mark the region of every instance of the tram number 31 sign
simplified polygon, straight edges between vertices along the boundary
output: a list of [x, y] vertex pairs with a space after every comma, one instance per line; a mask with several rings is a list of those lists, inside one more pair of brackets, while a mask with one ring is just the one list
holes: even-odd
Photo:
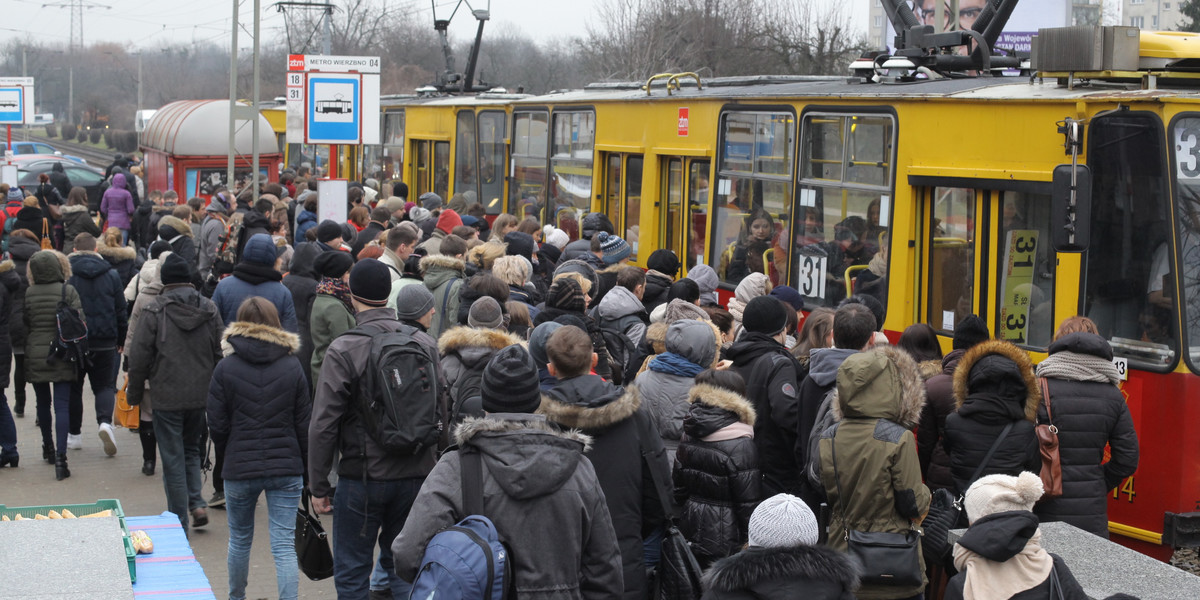
[[799, 259], [799, 264], [797, 286], [801, 296], [820, 298], [825, 298], [825, 292], [827, 269], [827, 257], [821, 256], [802, 255]]

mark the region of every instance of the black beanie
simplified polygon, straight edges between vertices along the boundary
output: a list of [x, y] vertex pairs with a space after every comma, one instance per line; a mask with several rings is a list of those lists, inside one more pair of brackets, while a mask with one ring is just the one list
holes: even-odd
[[349, 285], [353, 298], [366, 305], [373, 307], [382, 307], [386, 305], [391, 289], [390, 269], [383, 263], [376, 259], [370, 258], [361, 260], [351, 269]]
[[173, 250], [169, 243], [163, 240], [156, 240], [149, 246], [149, 254], [151, 259], [158, 259], [163, 252], [169, 251]]
[[338, 223], [332, 220], [324, 220], [317, 227], [317, 240], [323, 243], [327, 243], [331, 241], [336, 240], [342, 237], [342, 228]]
[[192, 283], [190, 268], [186, 260], [176, 253], [169, 253], [160, 268], [160, 280], [164, 286], [176, 284]]
[[660, 249], [654, 251], [647, 260], [647, 268], [654, 270], [674, 278], [677, 274], [681, 265], [679, 259], [673, 251], [665, 249]]
[[954, 327], [952, 348], [956, 350], [966, 350], [984, 341], [990, 340], [990, 335], [986, 322], [979, 316], [972, 314], [965, 318]]
[[350, 255], [346, 252], [334, 250], [323, 252], [314, 259], [314, 268], [323, 277], [327, 277], [337, 279], [342, 277], [353, 266], [354, 262]]
[[517, 231], [513, 231], [505, 235], [504, 240], [506, 244], [506, 255], [511, 255], [521, 256], [532, 262], [533, 253], [537, 250], [537, 245], [533, 237], [529, 234]]
[[537, 366], [528, 352], [519, 345], [511, 345], [500, 350], [490, 359], [483, 372], [480, 392], [483, 410], [489, 413], [533, 413], [540, 407], [541, 395]]
[[759, 296], [752, 299], [746, 306], [743, 312], [742, 324], [745, 330], [772, 336], [777, 335], [785, 328], [787, 320], [786, 311], [781, 301], [771, 296]]

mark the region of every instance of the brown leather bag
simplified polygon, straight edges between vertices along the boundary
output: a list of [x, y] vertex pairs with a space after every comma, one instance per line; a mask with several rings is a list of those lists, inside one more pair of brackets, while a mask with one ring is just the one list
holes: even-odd
[[1042, 460], [1041, 477], [1044, 489], [1043, 499], [1054, 498], [1062, 496], [1062, 474], [1059, 449], [1058, 430], [1053, 421], [1051, 410], [1050, 396], [1046, 378], [1038, 378], [1043, 404], [1046, 410], [1048, 423], [1044, 424], [1040, 423], [1036, 425], [1035, 430], [1039, 445]]

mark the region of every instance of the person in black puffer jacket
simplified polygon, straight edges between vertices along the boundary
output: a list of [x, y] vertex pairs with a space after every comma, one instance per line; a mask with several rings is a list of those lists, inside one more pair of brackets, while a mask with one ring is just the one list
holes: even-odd
[[969, 315], [955, 326], [952, 351], [944, 356], [941, 362], [941, 372], [925, 381], [927, 401], [921, 415], [917, 434], [918, 454], [926, 484], [932, 491], [938, 489], [954, 490], [954, 482], [950, 473], [950, 460], [941, 443], [945, 433], [947, 416], [955, 411], [956, 407], [953, 389], [953, 376], [962, 358], [968, 350], [990, 337], [986, 323], [977, 315]]
[[31, 257], [41, 249], [39, 243], [28, 230], [16, 230], [10, 235], [9, 253], [14, 265], [14, 271], [20, 280], [20, 287], [13, 295], [13, 300], [9, 333], [13, 349], [14, 367], [12, 378], [14, 401], [13, 411], [18, 418], [24, 416], [26, 403], [25, 348], [27, 329], [24, 318], [25, 306], [25, 296], [29, 283], [27, 276], [27, 264]]
[[0, 467], [10, 465], [17, 468], [19, 459], [15, 424], [2, 390], [8, 387], [13, 347], [10, 332], [13, 315], [13, 301], [15, 294], [19, 292], [22, 284], [20, 279], [15, 272], [12, 260], [3, 260], [0, 264], [0, 369], [0, 420]]
[[249, 297], [239, 306], [237, 321], [228, 327], [221, 340], [223, 358], [214, 368], [207, 398], [207, 417], [213, 443], [224, 451], [225, 461], [223, 468], [229, 531], [228, 555], [230, 596], [243, 597], [249, 569], [249, 554], [254, 534], [255, 505], [261, 493], [265, 492], [280, 597], [296, 597], [298, 586], [298, 565], [294, 547], [294, 513], [300, 501], [307, 452], [311, 402], [303, 367], [294, 355], [299, 347], [299, 337], [282, 329], [274, 304], [262, 297]]
[[680, 528], [690, 542], [702, 566], [735, 553], [746, 544], [750, 517], [761, 498], [761, 476], [758, 464], [758, 451], [753, 439], [754, 408], [745, 397], [745, 383], [737, 373], [707, 369], [697, 375], [687, 399], [691, 406], [683, 422], [684, 436], [675, 455], [673, 476], [676, 504], [681, 507]]
[[857, 561], [847, 554], [817, 543], [819, 527], [815, 516], [802, 499], [786, 494], [779, 494], [763, 501], [754, 511], [749, 523], [749, 543], [745, 550], [717, 562], [702, 576], [703, 600], [791, 600], [799, 598], [806, 600], [854, 600], [861, 569]]
[[[1126, 401], [1117, 385], [1120, 379], [1112, 360], [1112, 350], [1106, 340], [1097, 334], [1095, 324], [1085, 317], [1073, 317], [1064, 321], [1048, 349], [1049, 357], [1037, 366], [1037, 375], [1047, 379], [1053, 423], [1057, 428], [1062, 472], [1062, 496], [1044, 500], [1036, 506], [1035, 512], [1042, 521], [1062, 521], [1108, 539], [1107, 493], [1136, 471], [1139, 458], [1138, 440]], [[1039, 404], [1038, 422], [1049, 423], [1045, 407]], [[1104, 461], [1106, 445], [1110, 448], [1108, 462]]]
[[1025, 352], [1008, 342], [992, 340], [975, 346], [963, 356], [954, 374], [954, 389], [957, 411], [947, 417], [943, 446], [950, 459], [950, 470], [957, 494], [963, 494], [971, 484], [970, 478], [1008, 422], [1014, 425], [979, 476], [1001, 474], [1014, 476], [1024, 471], [1039, 472], [1041, 467], [1039, 447], [1034, 431], [1036, 415], [1041, 398], [1031, 362]]
[[653, 252], [647, 260], [646, 284], [642, 300], [648, 315], [652, 313], [656, 307], [669, 301], [668, 292], [680, 267], [680, 261], [673, 251], [666, 249], [660, 249]]

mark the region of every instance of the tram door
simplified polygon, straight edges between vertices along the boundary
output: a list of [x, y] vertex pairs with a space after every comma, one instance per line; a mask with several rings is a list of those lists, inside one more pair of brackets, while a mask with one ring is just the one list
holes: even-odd
[[921, 223], [923, 259], [919, 263], [923, 275], [922, 306], [919, 321], [928, 324], [941, 335], [952, 337], [956, 326], [968, 316], [980, 312], [976, 283], [979, 264], [987, 264], [979, 253], [986, 250], [986, 245], [978, 243], [977, 232], [981, 231], [980, 217], [987, 214], [981, 208], [988, 193], [975, 189], [955, 187], [933, 187], [926, 190], [923, 219]]
[[605, 153], [604, 172], [603, 210], [613, 224], [615, 232], [629, 243], [632, 250], [630, 260], [636, 263], [639, 259], [638, 241], [640, 236], [642, 185], [644, 156], [640, 154], [622, 153]]
[[660, 247], [674, 251], [687, 270], [703, 262], [708, 211], [708, 181], [710, 160], [688, 157], [669, 157], [664, 159], [661, 171], [664, 175], [661, 179], [662, 187], [657, 204], [660, 228], [659, 235]]

